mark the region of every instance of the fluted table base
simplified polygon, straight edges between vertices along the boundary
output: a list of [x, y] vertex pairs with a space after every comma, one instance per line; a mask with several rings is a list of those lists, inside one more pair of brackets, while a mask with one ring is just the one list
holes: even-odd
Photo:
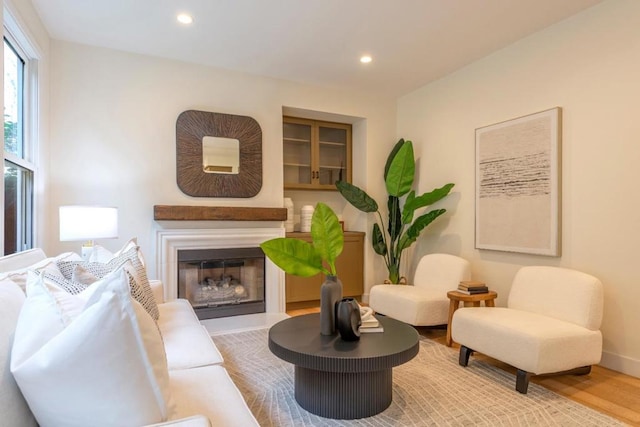
[[300, 406], [310, 412], [323, 417], [337, 419], [352, 419], [363, 418], [375, 415], [385, 410], [392, 402], [392, 369], [358, 373], [344, 373], [326, 372], [295, 366], [295, 398]]

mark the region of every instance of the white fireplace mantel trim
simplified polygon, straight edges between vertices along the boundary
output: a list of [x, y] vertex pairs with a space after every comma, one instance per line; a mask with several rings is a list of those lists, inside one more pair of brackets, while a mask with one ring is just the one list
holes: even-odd
[[[244, 228], [242, 229], [164, 229], [156, 230], [156, 269], [157, 277], [164, 283], [164, 294], [165, 300], [169, 301], [177, 298], [178, 256], [178, 250], [257, 247], [261, 243], [269, 239], [286, 236], [284, 228]], [[265, 262], [265, 283], [267, 284], [265, 292], [266, 308], [266, 313], [280, 313], [285, 312], [286, 306], [284, 272], [266, 257]]]

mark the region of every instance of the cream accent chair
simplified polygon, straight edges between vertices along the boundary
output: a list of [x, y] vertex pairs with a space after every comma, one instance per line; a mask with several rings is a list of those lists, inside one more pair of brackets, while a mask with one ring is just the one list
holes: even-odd
[[516, 390], [523, 394], [527, 392], [530, 375], [558, 373], [589, 374], [592, 365], [600, 362], [602, 351], [602, 335], [599, 329], [601, 324], [603, 312], [603, 285], [597, 278], [578, 271], [564, 268], [541, 266], [522, 267], [514, 278], [506, 307], [484, 308], [467, 307], [457, 310], [452, 319], [452, 339], [460, 344], [459, 364], [467, 367], [470, 354], [476, 351], [506, 363], [517, 368]]
[[470, 280], [470, 266], [468, 261], [455, 255], [443, 254], [429, 254], [422, 257], [419, 262], [414, 276], [413, 285], [374, 285], [370, 291], [369, 306], [376, 312], [415, 326], [426, 326], [443, 325], [448, 323], [448, 315], [449, 303], [447, 292], [456, 289], [460, 281]]

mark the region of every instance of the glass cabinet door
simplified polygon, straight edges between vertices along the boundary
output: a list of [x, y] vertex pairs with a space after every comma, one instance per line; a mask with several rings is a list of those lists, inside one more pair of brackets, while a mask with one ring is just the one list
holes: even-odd
[[336, 191], [335, 182], [339, 180], [351, 182], [351, 125], [288, 117], [283, 117], [283, 165], [284, 189], [319, 190], [325, 190]]
[[310, 185], [312, 182], [312, 160], [311, 156], [312, 150], [312, 126], [307, 124], [284, 122], [283, 127], [283, 152], [284, 174], [284, 186], [290, 185], [303, 184]]
[[347, 179], [346, 173], [347, 157], [347, 130], [339, 128], [319, 126], [319, 185], [334, 185], [336, 181]]

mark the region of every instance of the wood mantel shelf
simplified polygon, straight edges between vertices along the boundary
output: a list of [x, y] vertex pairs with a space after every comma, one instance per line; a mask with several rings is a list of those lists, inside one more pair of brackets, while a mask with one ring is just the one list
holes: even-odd
[[284, 221], [287, 217], [287, 208], [282, 208], [239, 207], [220, 207], [198, 206], [155, 205], [154, 206], [154, 220], [183, 221]]

